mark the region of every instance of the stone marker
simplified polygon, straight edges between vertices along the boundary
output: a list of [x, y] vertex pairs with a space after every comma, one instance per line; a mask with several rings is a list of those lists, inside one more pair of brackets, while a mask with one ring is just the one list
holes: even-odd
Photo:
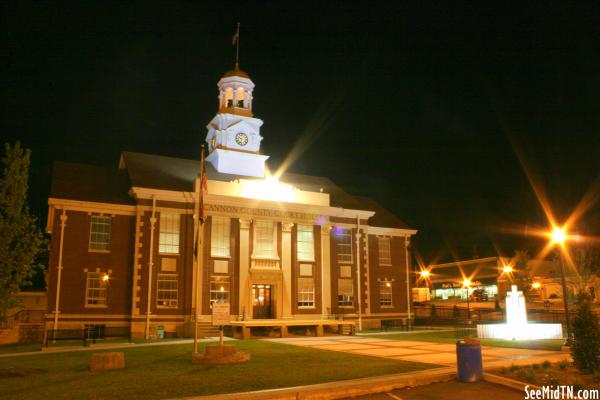
[[123, 352], [104, 352], [102, 353], [96, 353], [92, 354], [90, 364], [90, 370], [93, 372], [112, 369], [118, 369], [125, 368], [125, 358]]
[[250, 358], [250, 354], [243, 352], [237, 352], [235, 345], [225, 344], [223, 345], [209, 345], [205, 347], [205, 353], [201, 354], [200, 353], [192, 355], [192, 362], [195, 364], [223, 364], [242, 363], [248, 361]]

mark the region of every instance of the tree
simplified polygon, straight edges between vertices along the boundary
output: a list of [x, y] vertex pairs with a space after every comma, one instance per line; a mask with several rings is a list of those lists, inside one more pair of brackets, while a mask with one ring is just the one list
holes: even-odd
[[577, 297], [577, 307], [575, 316], [572, 322], [573, 334], [574, 337], [571, 352], [576, 368], [583, 372], [592, 372], [600, 370], [600, 325], [597, 314], [592, 309], [592, 301], [590, 295], [585, 292], [580, 292]]
[[2, 159], [3, 169], [3, 175], [0, 181], [0, 317], [5, 317], [8, 310], [19, 304], [17, 295], [21, 286], [29, 284], [31, 278], [37, 270], [43, 267], [36, 262], [37, 257], [43, 252], [46, 242], [35, 217], [31, 214], [26, 202], [27, 196], [30, 159], [30, 150], [21, 148], [19, 141], [12, 148], [9, 144], [5, 144], [5, 154]]

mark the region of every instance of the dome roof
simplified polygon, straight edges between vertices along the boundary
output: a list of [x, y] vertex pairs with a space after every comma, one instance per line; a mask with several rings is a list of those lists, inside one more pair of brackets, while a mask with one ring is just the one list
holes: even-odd
[[230, 77], [234, 77], [234, 76], [250, 79], [249, 75], [244, 71], [236, 67], [235, 69], [228, 71], [223, 75], [223, 78]]

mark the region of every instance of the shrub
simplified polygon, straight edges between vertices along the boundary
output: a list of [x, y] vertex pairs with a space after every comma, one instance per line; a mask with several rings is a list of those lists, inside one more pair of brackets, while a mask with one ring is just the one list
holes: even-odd
[[542, 367], [545, 369], [549, 368], [551, 365], [551, 363], [547, 360], [546, 360], [542, 362]]
[[517, 375], [518, 378], [527, 382], [533, 382], [535, 378], [535, 374], [533, 368], [527, 368], [525, 367], [518, 370]]
[[510, 368], [509, 368], [511, 372], [515, 372], [520, 368], [517, 365], [513, 364], [511, 364]]
[[454, 305], [453, 310], [453, 317], [458, 318], [460, 317], [460, 311], [457, 305]]
[[548, 374], [545, 375], [544, 381], [545, 385], [553, 386], [557, 386], [560, 385], [560, 382], [558, 378], [554, 372], [553, 371], [549, 371]]
[[541, 365], [537, 363], [535, 363], [530, 366], [534, 369], [532, 370], [539, 370], [541, 367]]
[[566, 370], [568, 368], [569, 364], [570, 363], [566, 360], [563, 360], [558, 363], [559, 370]]
[[577, 297], [577, 307], [575, 316], [572, 322], [573, 334], [573, 343], [571, 351], [576, 368], [582, 372], [592, 372], [600, 370], [600, 326], [598, 317], [593, 311], [591, 297], [585, 292], [580, 292]]

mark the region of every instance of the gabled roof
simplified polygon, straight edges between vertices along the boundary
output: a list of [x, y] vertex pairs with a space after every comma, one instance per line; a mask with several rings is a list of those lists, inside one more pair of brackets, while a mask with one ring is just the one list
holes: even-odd
[[[194, 182], [199, 173], [200, 161], [179, 158], [132, 152], [123, 152], [119, 169], [55, 161], [51, 197], [121, 204], [136, 204], [128, 194], [131, 187], [190, 192], [194, 190]], [[392, 228], [410, 229], [406, 224], [371, 198], [350, 195], [328, 178], [291, 173], [285, 173], [280, 177], [281, 181], [292, 185], [303, 191], [324, 192], [330, 195], [331, 206], [349, 209], [375, 211], [375, 216], [371, 218], [369, 225]], [[240, 179], [256, 179], [245, 176], [218, 173], [210, 163], [206, 163], [206, 178], [212, 180], [229, 182]]]
[[129, 179], [127, 172], [116, 168], [111, 168], [82, 164], [54, 161], [50, 197], [55, 198], [98, 202], [116, 204], [135, 204], [135, 200], [128, 195], [130, 186]]

